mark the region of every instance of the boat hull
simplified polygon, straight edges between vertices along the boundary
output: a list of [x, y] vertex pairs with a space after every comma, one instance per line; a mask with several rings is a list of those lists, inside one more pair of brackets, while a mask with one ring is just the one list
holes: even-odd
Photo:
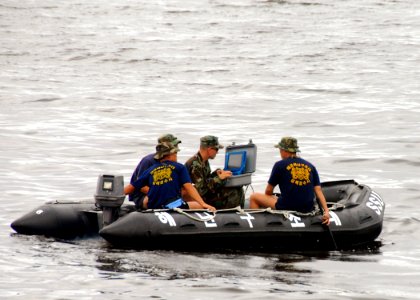
[[248, 250], [291, 249], [339, 249], [352, 248], [372, 242], [381, 234], [385, 205], [381, 197], [367, 186], [358, 184], [352, 180], [323, 183], [323, 191], [330, 205], [331, 224], [327, 227], [321, 224], [321, 215], [317, 213], [306, 215], [293, 212], [270, 210], [238, 210], [218, 211], [215, 215], [207, 211], [190, 211], [158, 210], [138, 211], [131, 205], [124, 205], [117, 210], [116, 222], [109, 224], [103, 222], [105, 211], [88, 202], [53, 202], [44, 204], [13, 222], [11, 226], [17, 233], [31, 235], [41, 235], [66, 239], [99, 235], [115, 247], [147, 249], [215, 250], [238, 249]]
[[381, 197], [367, 186], [358, 184], [352, 180], [326, 183], [322, 185], [326, 195], [333, 204], [330, 212], [331, 218], [330, 226], [322, 225], [321, 214], [303, 214], [271, 210], [246, 210], [217, 212], [214, 216], [209, 212], [199, 211], [180, 212], [172, 211], [148, 211], [131, 213], [100, 230], [100, 235], [114, 246], [123, 247], [149, 249], [211, 250], [220, 249], [253, 249], [257, 250], [268, 249], [341, 249], [357, 247], [374, 241], [379, 235], [382, 229], [385, 205]]
[[[330, 228], [321, 224], [321, 216], [300, 216], [296, 214], [281, 214], [269, 212], [260, 212], [256, 213], [252, 211], [218, 213], [212, 221], [203, 222], [194, 220], [182, 214], [166, 211], [168, 212], [134, 212], [105, 227], [100, 231], [100, 235], [114, 246], [126, 248], [157, 249], [203, 250], [238, 249], [246, 250], [281, 249], [338, 249], [354, 248], [373, 241], [378, 237], [382, 229], [382, 222], [372, 220], [363, 224], [356, 220], [346, 219], [344, 215], [337, 212], [333, 212], [335, 220], [340, 223], [331, 223]], [[212, 215], [207, 212], [189, 212], [196, 217], [205, 219]]]
[[28, 235], [41, 235], [58, 238], [69, 239], [97, 234], [99, 230], [97, 219], [94, 221], [86, 211], [94, 211], [94, 203], [70, 202], [49, 202], [33, 210], [14, 221], [10, 226], [18, 233]]

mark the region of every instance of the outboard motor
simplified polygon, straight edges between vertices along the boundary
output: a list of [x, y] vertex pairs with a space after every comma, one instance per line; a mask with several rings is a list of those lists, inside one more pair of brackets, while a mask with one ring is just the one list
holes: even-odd
[[125, 198], [124, 189], [124, 181], [123, 176], [105, 175], [101, 175], [98, 177], [97, 190], [95, 196], [95, 201], [97, 206], [101, 208], [103, 212], [103, 226], [109, 225], [117, 219], [118, 219], [119, 209], [123, 203]]

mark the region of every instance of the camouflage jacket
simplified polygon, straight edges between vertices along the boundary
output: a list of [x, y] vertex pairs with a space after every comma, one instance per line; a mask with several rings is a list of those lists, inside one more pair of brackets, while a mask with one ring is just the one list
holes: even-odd
[[205, 197], [207, 193], [216, 194], [225, 184], [226, 180], [221, 180], [217, 175], [217, 171], [211, 172], [210, 165], [208, 161], [204, 162], [199, 152], [198, 152], [185, 163], [190, 175], [192, 182], [201, 196]]

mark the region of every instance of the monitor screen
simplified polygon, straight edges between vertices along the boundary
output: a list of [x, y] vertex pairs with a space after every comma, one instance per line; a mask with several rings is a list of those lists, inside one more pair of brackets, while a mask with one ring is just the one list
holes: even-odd
[[227, 168], [230, 170], [239, 169], [242, 167], [243, 157], [245, 153], [243, 152], [240, 152], [236, 153], [230, 153], [228, 157]]

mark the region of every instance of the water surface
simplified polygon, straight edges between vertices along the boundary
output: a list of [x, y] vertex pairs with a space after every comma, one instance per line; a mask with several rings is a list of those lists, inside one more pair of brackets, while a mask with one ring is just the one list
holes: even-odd
[[[412, 0], [286, 1], [219, 0], [205, 1], [129, 1], [5, 1], [0, 2], [0, 187], [2, 191], [0, 219], [1, 254], [0, 299], [185, 299], [277, 299], [284, 297], [291, 299], [418, 299], [420, 269], [420, 248], [416, 242], [420, 233], [420, 154], [420, 90], [419, 86], [420, 2]], [[139, 158], [153, 151], [157, 136], [167, 132], [175, 133], [182, 141], [179, 160], [183, 162], [197, 151], [200, 136], [216, 134], [224, 144], [254, 142], [258, 147], [257, 169], [252, 179], [254, 190], [263, 192], [273, 163], [280, 158], [273, 146], [284, 134], [298, 137], [303, 157], [316, 164], [322, 180], [354, 179], [375, 189], [387, 203], [383, 232], [379, 239], [381, 247], [356, 251], [316, 253], [185, 253], [166, 251], [141, 251], [112, 249], [101, 239], [64, 240], [14, 235], [9, 223], [46, 201], [92, 199], [99, 173], [123, 174], [127, 182]], [[223, 165], [223, 152], [211, 163], [214, 168]]]

